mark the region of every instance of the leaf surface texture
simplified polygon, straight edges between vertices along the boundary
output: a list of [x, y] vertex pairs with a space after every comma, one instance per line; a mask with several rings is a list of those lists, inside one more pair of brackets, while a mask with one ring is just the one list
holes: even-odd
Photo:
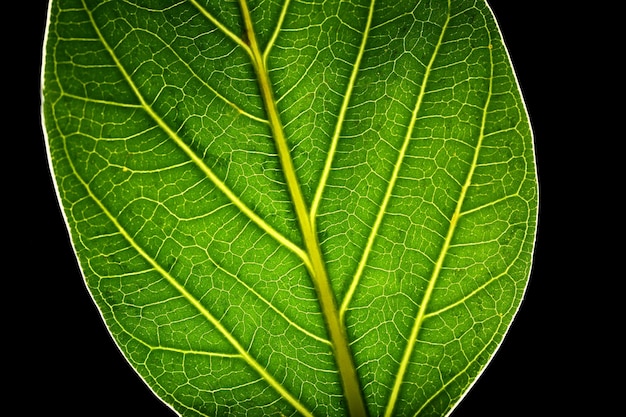
[[57, 188], [86, 284], [123, 354], [156, 394], [181, 415], [440, 416], [450, 412], [489, 362], [519, 307], [530, 272], [537, 214], [537, 190], [531, 130], [513, 70], [491, 11], [484, 1], [446, 0], [395, 2], [367, 0], [335, 1], [132, 1], [52, 0], [45, 51], [43, 110], [50, 157]]

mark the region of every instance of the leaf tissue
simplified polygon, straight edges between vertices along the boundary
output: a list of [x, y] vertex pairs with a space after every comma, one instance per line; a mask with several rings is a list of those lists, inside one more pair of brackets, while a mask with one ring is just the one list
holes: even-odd
[[538, 197], [531, 129], [516, 79], [491, 10], [483, 0], [223, 0], [52, 0], [49, 7], [43, 74], [43, 112], [50, 160], [58, 193], [85, 282], [119, 348], [148, 386], [181, 416], [268, 415], [341, 416], [442, 416], [450, 413], [495, 353], [521, 302], [530, 271], [536, 223]]

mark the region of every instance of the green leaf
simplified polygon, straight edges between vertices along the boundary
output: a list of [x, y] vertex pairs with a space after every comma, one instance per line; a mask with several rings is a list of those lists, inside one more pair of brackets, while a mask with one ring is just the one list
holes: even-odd
[[121, 351], [154, 392], [181, 415], [437, 416], [448, 415], [483, 370], [501, 342], [521, 302], [531, 267], [537, 212], [537, 188], [531, 131], [517, 82], [492, 13], [483, 0], [352, 1], [51, 0], [45, 50], [43, 108], [50, 157], [58, 191], [85, 281]]

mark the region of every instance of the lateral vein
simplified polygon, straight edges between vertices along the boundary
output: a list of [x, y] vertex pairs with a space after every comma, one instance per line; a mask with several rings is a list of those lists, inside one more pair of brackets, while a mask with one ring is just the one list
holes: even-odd
[[279, 18], [279, 20], [273, 33], [268, 43], [265, 48], [265, 50], [262, 55], [263, 62], [267, 65], [267, 59], [274, 44], [282, 27], [290, 2], [290, 0], [285, 0]]
[[226, 197], [245, 215], [264, 231], [278, 242], [290, 250], [300, 258], [307, 267], [310, 263], [309, 258], [305, 251], [274, 228], [252, 210], [225, 184], [183, 140], [149, 105], [120, 61], [102, 34], [84, 0], [81, 0], [84, 8], [89, 17], [90, 21], [100, 40], [114, 61], [117, 67], [138, 99], [145, 111], [157, 124], [179, 147]]
[[340, 314], [343, 322], [348, 308], [361, 279], [369, 258], [372, 248], [377, 236], [398, 178], [411, 138], [423, 100], [426, 91], [426, 87], [431, 70], [449, 20], [449, 17], [443, 28], [437, 45], [426, 68], [422, 85], [415, 105], [412, 114], [407, 131], [397, 158], [384, 196], [364, 249], [362, 257], [357, 267], [357, 269], [344, 298], [340, 310]]
[[[405, 375], [408, 369], [410, 359], [418, 339], [419, 333], [426, 316], [426, 312], [436, 284], [441, 272], [462, 212], [462, 207], [468, 190], [471, 185], [474, 172], [476, 168], [483, 141], [488, 109], [492, 93], [493, 81], [493, 63], [490, 50], [490, 68], [489, 87], [486, 100], [483, 108], [480, 132], [474, 152], [471, 164], [453, 213], [450, 222], [442, 247], [430, 278], [419, 308], [404, 351], [385, 413], [385, 417], [390, 417], [393, 413]], [[451, 18], [450, 13], [450, 0], [448, 0], [449, 13], [436, 49], [429, 65], [431, 67], [442, 41], [443, 37]]]
[[123, 108], [134, 108], [141, 109], [142, 107], [141, 105], [125, 103], [99, 99], [93, 99], [69, 93], [62, 91], [61, 94], [62, 96], [76, 100], [81, 101], [88, 103], [92, 103]]
[[216, 267], [218, 269], [238, 282], [272, 310], [280, 316], [290, 325], [307, 336], [320, 342], [326, 345], [331, 345], [330, 341], [311, 332], [298, 324], [290, 318], [282, 311], [280, 310], [264, 297], [235, 274], [218, 264], [215, 260], [211, 259], [211, 260]]
[[[227, 341], [235, 350], [240, 357], [271, 386], [284, 397], [290, 400], [291, 404], [299, 404], [298, 400], [294, 397], [258, 362], [255, 359], [206, 307], [195, 297], [150, 255], [135, 240], [100, 200], [92, 191], [89, 185], [80, 175], [73, 164], [66, 147], [65, 151], [68, 156], [68, 160], [76, 177], [81, 183], [87, 192], [89, 196], [98, 206], [109, 220], [134, 250], [151, 265], [152, 268], [158, 273], [190, 303]], [[235, 355], [219, 355], [225, 357], [235, 357]], [[309, 413], [308, 417], [313, 417]]]
[[487, 349], [493, 341], [495, 337], [499, 332], [503, 324], [501, 319], [500, 321], [497, 332], [494, 332], [489, 343], [486, 343], [484, 347], [475, 355], [474, 359], [470, 360], [463, 369], [459, 370], [452, 378], [444, 383], [436, 392], [432, 394], [428, 400], [424, 402], [421, 406], [413, 415], [413, 417], [418, 417], [421, 413], [432, 401], [436, 399], [438, 395], [446, 391], [447, 388], [452, 384], [460, 377], [465, 374], [476, 364]]
[[189, 0], [191, 4], [195, 6], [198, 10], [203, 15], [220, 30], [228, 37], [236, 43], [241, 47], [249, 54], [251, 53], [249, 46], [244, 42], [242, 38], [236, 35], [202, 6], [195, 0]]
[[159, 38], [163, 43], [164, 47], [168, 49], [171, 53], [175, 55], [178, 60], [187, 68], [194, 77], [214, 94], [218, 98], [238, 112], [240, 114], [252, 120], [265, 124], [269, 123], [267, 120], [260, 118], [246, 111], [237, 104], [230, 100], [221, 93], [198, 75], [194, 70], [168, 43], [163, 41]]
[[323, 193], [327, 183], [336, 151], [339, 139], [349, 104], [352, 93], [360, 67], [361, 62], [365, 49], [371, 26], [375, 4], [375, 0], [371, 0], [369, 11], [359, 50], [351, 74], [340, 110], [329, 150], [321, 176], [310, 210], [310, 216], [313, 220], [314, 225], [316, 224], [315, 220]]
[[266, 65], [257, 42], [253, 24], [246, 0], [239, 0], [240, 5], [251, 52], [252, 63], [256, 72], [260, 90], [267, 114], [287, 186], [298, 222], [310, 263], [308, 271], [315, 288], [321, 311], [331, 343], [348, 412], [353, 417], [367, 417], [367, 409], [359, 381], [345, 326], [340, 321], [335, 297], [326, 268], [318, 238], [302, 192], [285, 134]]

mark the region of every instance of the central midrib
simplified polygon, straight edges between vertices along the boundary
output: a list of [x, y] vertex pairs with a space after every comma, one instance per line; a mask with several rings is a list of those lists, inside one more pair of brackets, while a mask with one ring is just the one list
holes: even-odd
[[346, 328], [341, 322], [334, 293], [326, 269], [315, 227], [301, 189], [287, 142], [277, 106], [274, 96], [268, 70], [262, 53], [257, 42], [253, 24], [246, 0], [239, 0], [249, 47], [249, 52], [257, 77], [261, 94], [285, 179], [303, 238], [306, 251], [309, 257], [308, 270], [316, 291], [320, 307], [332, 345], [335, 359], [349, 415], [353, 417], [364, 417], [368, 415], [367, 409], [357, 374], [354, 358], [349, 345]]

